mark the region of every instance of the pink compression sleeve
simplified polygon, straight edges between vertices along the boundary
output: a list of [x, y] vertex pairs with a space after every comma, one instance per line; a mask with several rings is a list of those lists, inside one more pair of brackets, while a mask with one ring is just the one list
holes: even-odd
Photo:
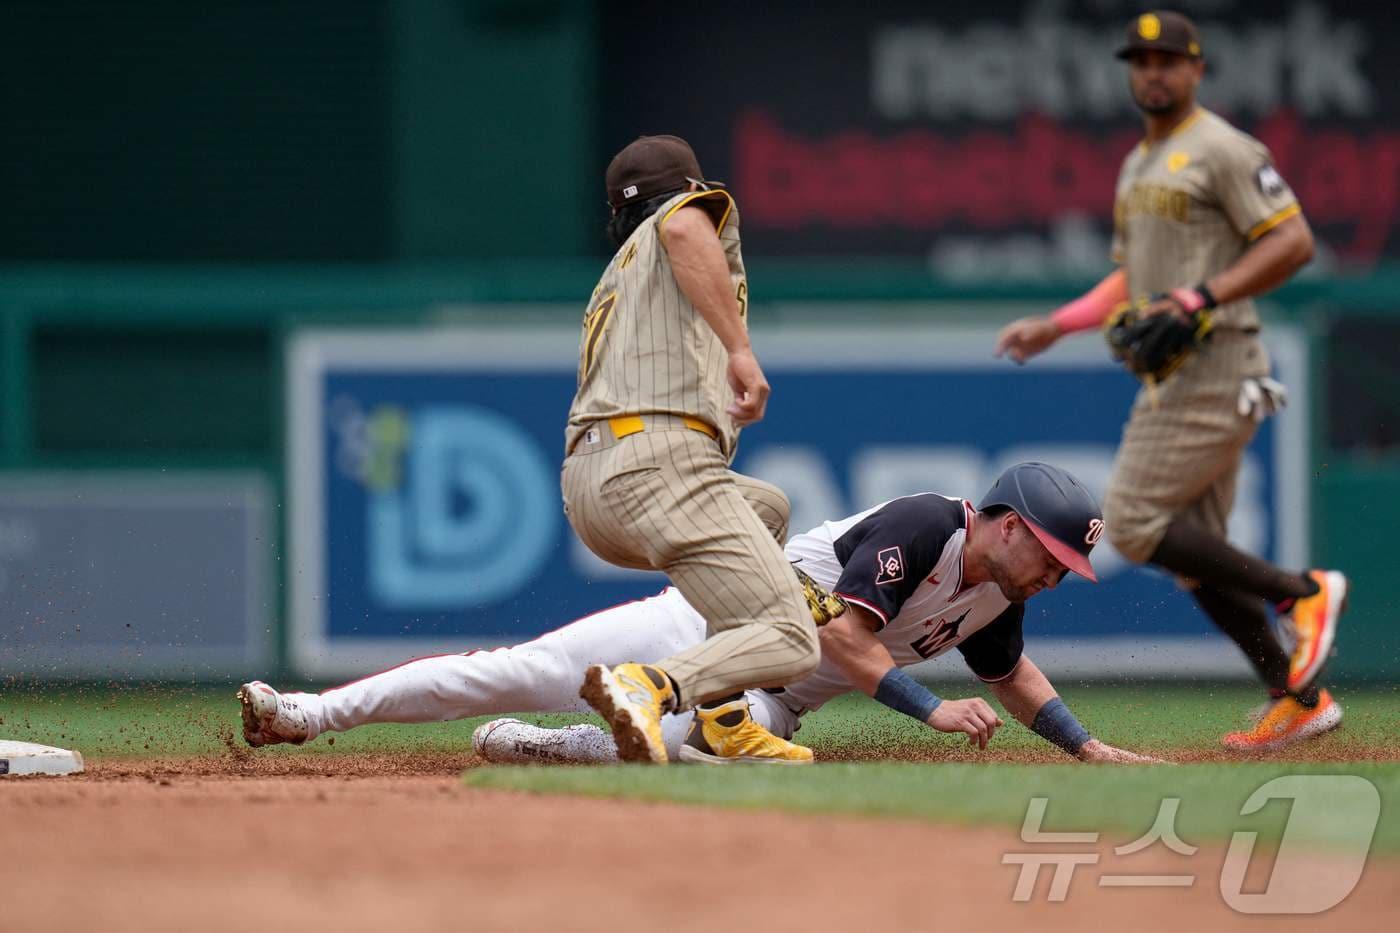
[[1086, 294], [1054, 311], [1050, 317], [1059, 327], [1062, 333], [1069, 333], [1096, 328], [1102, 325], [1117, 305], [1129, 298], [1125, 272], [1119, 267]]

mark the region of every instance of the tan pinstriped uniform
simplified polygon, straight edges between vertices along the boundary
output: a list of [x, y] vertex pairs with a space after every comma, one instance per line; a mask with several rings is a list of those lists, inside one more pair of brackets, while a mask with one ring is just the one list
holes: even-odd
[[[1223, 536], [1234, 498], [1239, 460], [1255, 429], [1254, 421], [1237, 413], [1236, 405], [1242, 379], [1269, 374], [1269, 359], [1257, 335], [1260, 321], [1252, 300], [1245, 299], [1214, 310], [1215, 333], [1210, 343], [1156, 389], [1140, 391], [1123, 434], [1104, 504], [1105, 521], [1114, 546], [1128, 558], [1142, 562], [1152, 555], [1173, 518], [1186, 514]], [[1200, 108], [1165, 139], [1136, 147], [1124, 161], [1116, 190], [1113, 258], [1126, 269], [1130, 294], [1137, 296], [1198, 284], [1233, 264], [1259, 237], [1301, 211], [1295, 196], [1272, 166], [1267, 148], [1214, 114]]]
[[568, 518], [581, 540], [600, 557], [620, 566], [662, 570], [708, 622], [710, 638], [699, 646], [657, 663], [678, 683], [683, 703], [691, 705], [753, 687], [782, 685], [808, 673], [818, 662], [817, 634], [801, 590], [781, 547], [787, 533], [788, 501], [778, 488], [729, 470], [739, 434], [725, 410], [734, 398], [726, 379], [728, 356], [721, 342], [678, 287], [658, 229], [673, 212], [691, 203], [706, 209], [719, 228], [736, 297], [746, 312], [747, 293], [740, 247], [738, 213], [726, 191], [679, 194], [644, 221], [618, 251], [600, 279], [585, 316], [580, 352], [579, 387], [569, 414], [561, 485]]
[[665, 414], [694, 417], [718, 429], [719, 444], [728, 457], [733, 458], [738, 432], [725, 410], [734, 399], [726, 379], [727, 353], [718, 337], [681, 292], [658, 234], [660, 226], [673, 212], [691, 204], [704, 207], [715, 221], [726, 254], [732, 286], [746, 316], [747, 286], [740, 244], [738, 212], [728, 192], [718, 190], [679, 194], [646, 219], [614, 256], [596, 286], [584, 321], [579, 366], [579, 386], [569, 414], [565, 450], [573, 448], [586, 426], [619, 415]]

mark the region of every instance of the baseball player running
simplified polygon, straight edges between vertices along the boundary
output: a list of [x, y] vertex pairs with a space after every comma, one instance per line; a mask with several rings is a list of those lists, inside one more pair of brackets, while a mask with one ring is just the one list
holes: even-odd
[[594, 664], [585, 673], [580, 695], [610, 724], [622, 760], [662, 764], [669, 760], [659, 724], [664, 713], [700, 707], [681, 757], [706, 762], [810, 763], [811, 751], [771, 735], [749, 715], [745, 689], [786, 684], [811, 673], [819, 661], [817, 632], [800, 584], [783, 555], [789, 503], [777, 488], [730, 471], [740, 428], [762, 419], [770, 390], [746, 333], [747, 288], [735, 202], [726, 191], [705, 182], [691, 146], [676, 136], [640, 137], [617, 154], [606, 171], [606, 187], [613, 214], [607, 230], [618, 248], [593, 293], [583, 326], [576, 395], [569, 413], [561, 481], [566, 513], [578, 537], [598, 556], [622, 567], [661, 570], [707, 622], [706, 639], [648, 663]]
[[[900, 669], [957, 648], [1011, 714], [1048, 741], [1085, 761], [1136, 762], [1150, 760], [1090, 738], [1022, 648], [1023, 603], [1040, 590], [1055, 587], [1069, 569], [1093, 580], [1088, 556], [1104, 527], [1093, 499], [1071, 475], [1049, 465], [1026, 462], [1006, 471], [975, 510], [969, 501], [927, 493], [896, 499], [842, 520], [828, 522], [789, 541], [785, 556], [849, 600], [850, 610], [819, 630], [823, 660], [814, 673], [785, 687], [746, 692], [752, 716], [765, 729], [789, 738], [799, 728], [799, 716], [855, 689], [942, 732], [965, 734], [982, 749], [1003, 723], [981, 698], [939, 699]], [[241, 688], [244, 737], [253, 746], [305, 740], [370, 723], [443, 721], [496, 713], [586, 710], [575, 687], [589, 662], [617, 663], [623, 657], [653, 662], [704, 643], [708, 621], [673, 587], [657, 596], [611, 608], [515, 647], [420, 659], [322, 694], [280, 693], [258, 680]], [[590, 724], [549, 731], [507, 718], [482, 725], [473, 737], [476, 750], [491, 760], [614, 761], [617, 753], [611, 736]], [[663, 716], [661, 726], [667, 753], [677, 755], [696, 723], [725, 713], [704, 707]]]
[[[1091, 291], [1049, 315], [1018, 320], [1002, 330], [995, 351], [1021, 363], [1054, 344], [1063, 335], [1105, 325], [1113, 352], [1147, 383], [1136, 399], [1119, 448], [1104, 505], [1110, 539], [1127, 559], [1163, 566], [1187, 586], [1204, 612], [1240, 647], [1271, 692], [1271, 704], [1253, 729], [1224, 736], [1225, 746], [1240, 750], [1271, 749], [1328, 731], [1340, 723], [1341, 708], [1317, 683], [1345, 606], [1348, 581], [1339, 571], [1286, 571], [1231, 546], [1225, 538], [1242, 455], [1259, 422], [1285, 403], [1284, 387], [1269, 378], [1270, 362], [1259, 338], [1260, 320], [1251, 297], [1281, 284], [1312, 257], [1314, 240], [1295, 197], [1273, 166], [1265, 146], [1195, 103], [1205, 64], [1195, 24], [1176, 12], [1154, 12], [1136, 17], [1118, 57], [1128, 60], [1130, 92], [1144, 117], [1146, 137], [1124, 160], [1116, 190], [1113, 260], [1119, 267]], [[1290, 659], [1270, 626], [1266, 603], [1291, 616], [1297, 643]], [[1130, 296], [1153, 295], [1124, 308]]]

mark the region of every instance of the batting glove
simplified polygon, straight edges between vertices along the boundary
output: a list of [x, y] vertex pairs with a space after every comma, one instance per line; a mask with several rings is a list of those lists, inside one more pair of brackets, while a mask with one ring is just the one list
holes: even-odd
[[1269, 377], [1250, 377], [1242, 381], [1237, 407], [1238, 414], [1242, 417], [1248, 417], [1259, 423], [1285, 407], [1287, 403], [1287, 389], [1283, 384]]

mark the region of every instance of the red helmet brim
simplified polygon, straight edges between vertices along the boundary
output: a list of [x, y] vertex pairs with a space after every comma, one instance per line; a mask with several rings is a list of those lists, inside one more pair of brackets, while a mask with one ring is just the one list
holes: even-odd
[[1097, 577], [1087, 556], [1056, 538], [1034, 522], [1027, 520], [1022, 517], [1026, 524], [1044, 547], [1062, 564], [1075, 573], [1094, 582], [1098, 582]]

